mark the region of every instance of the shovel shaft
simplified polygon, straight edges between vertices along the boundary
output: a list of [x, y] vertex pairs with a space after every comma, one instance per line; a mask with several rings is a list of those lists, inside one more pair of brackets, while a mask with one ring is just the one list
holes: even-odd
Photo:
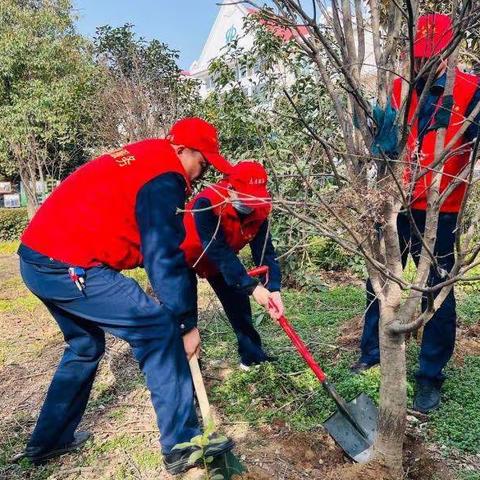
[[[296, 349], [305, 361], [321, 383], [328, 395], [333, 399], [342, 415], [365, 440], [369, 441], [368, 435], [364, 428], [357, 421], [350, 411], [346, 402], [337, 392], [334, 386], [328, 382], [325, 374], [301, 339], [285, 316], [281, 315], [277, 320], [281, 327], [290, 339]], [[251, 276], [258, 276], [268, 273], [268, 267], [262, 266], [247, 272]], [[268, 305], [269, 309], [273, 310], [279, 313], [279, 308], [271, 298]]]
[[249, 276], [254, 277], [260, 276], [267, 275], [269, 271], [269, 267], [267, 266], [260, 266], [250, 270], [247, 272]]
[[[291, 325], [285, 316], [282, 315], [277, 321], [290, 339], [297, 350], [309, 366], [321, 383], [326, 382], [326, 375], [317, 363], [308, 349]], [[268, 266], [260, 266], [248, 271], [248, 275], [254, 277], [268, 274], [269, 268]], [[278, 311], [278, 308], [271, 299], [268, 306]]]
[[322, 383], [326, 381], [326, 375], [315, 360], [310, 352], [306, 346], [295, 331], [285, 316], [281, 316], [277, 321], [290, 339], [297, 350], [314, 373], [320, 382]]
[[336, 391], [333, 385], [328, 382], [325, 374], [313, 357], [306, 346], [300, 338], [284, 315], [277, 319], [280, 325], [290, 339], [297, 350], [306, 362], [322, 384], [328, 394], [335, 402], [339, 410], [348, 421], [364, 438], [368, 440], [368, 435], [365, 430], [357, 421], [351, 413], [345, 401]]
[[204, 383], [197, 356], [195, 354], [190, 358], [189, 364], [191, 372], [195, 390], [201, 413], [203, 422], [205, 427], [206, 427], [209, 421], [212, 421], [211, 411], [209, 402]]

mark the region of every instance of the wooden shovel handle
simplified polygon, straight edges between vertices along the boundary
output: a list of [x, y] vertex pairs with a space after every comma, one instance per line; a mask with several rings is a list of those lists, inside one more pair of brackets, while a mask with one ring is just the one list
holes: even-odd
[[205, 426], [212, 421], [211, 411], [210, 406], [202, 376], [197, 356], [195, 354], [190, 358], [189, 364], [191, 372], [195, 390], [199, 405], [204, 426]]

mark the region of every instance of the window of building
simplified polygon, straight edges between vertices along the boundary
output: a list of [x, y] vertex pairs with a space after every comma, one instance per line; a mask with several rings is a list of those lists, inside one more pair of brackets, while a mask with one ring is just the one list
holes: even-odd
[[246, 77], [247, 75], [247, 66], [245, 65], [240, 65], [239, 68], [239, 79], [242, 79]]

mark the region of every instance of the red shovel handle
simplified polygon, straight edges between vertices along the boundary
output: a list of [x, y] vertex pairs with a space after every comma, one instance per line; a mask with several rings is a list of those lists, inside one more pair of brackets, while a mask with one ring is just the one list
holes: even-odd
[[268, 280], [269, 268], [268, 266], [260, 266], [250, 270], [247, 272], [249, 276], [254, 277], [265, 276], [265, 285], [268, 284]]
[[269, 267], [267, 266], [260, 266], [250, 270], [247, 272], [249, 276], [253, 277], [264, 276], [262, 275], [267, 275], [269, 271]]
[[[326, 375], [318, 364], [315, 360], [312, 355], [308, 349], [285, 316], [282, 315], [277, 321], [290, 339], [292, 343], [321, 383], [326, 382]], [[273, 301], [270, 301], [270, 307], [277, 308]]]
[[[326, 375], [317, 363], [308, 349], [291, 325], [285, 316], [282, 315], [277, 321], [290, 339], [297, 350], [320, 381], [322, 383], [326, 381]], [[248, 271], [248, 274], [253, 277], [267, 275], [269, 270], [268, 266], [261, 266]], [[271, 299], [268, 306], [278, 311], [278, 308]]]

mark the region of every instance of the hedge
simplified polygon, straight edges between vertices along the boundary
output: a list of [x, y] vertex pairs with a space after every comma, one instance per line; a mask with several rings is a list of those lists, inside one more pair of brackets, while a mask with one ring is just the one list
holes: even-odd
[[18, 240], [28, 223], [27, 208], [11, 208], [13, 209], [0, 208], [0, 241], [13, 241]]

